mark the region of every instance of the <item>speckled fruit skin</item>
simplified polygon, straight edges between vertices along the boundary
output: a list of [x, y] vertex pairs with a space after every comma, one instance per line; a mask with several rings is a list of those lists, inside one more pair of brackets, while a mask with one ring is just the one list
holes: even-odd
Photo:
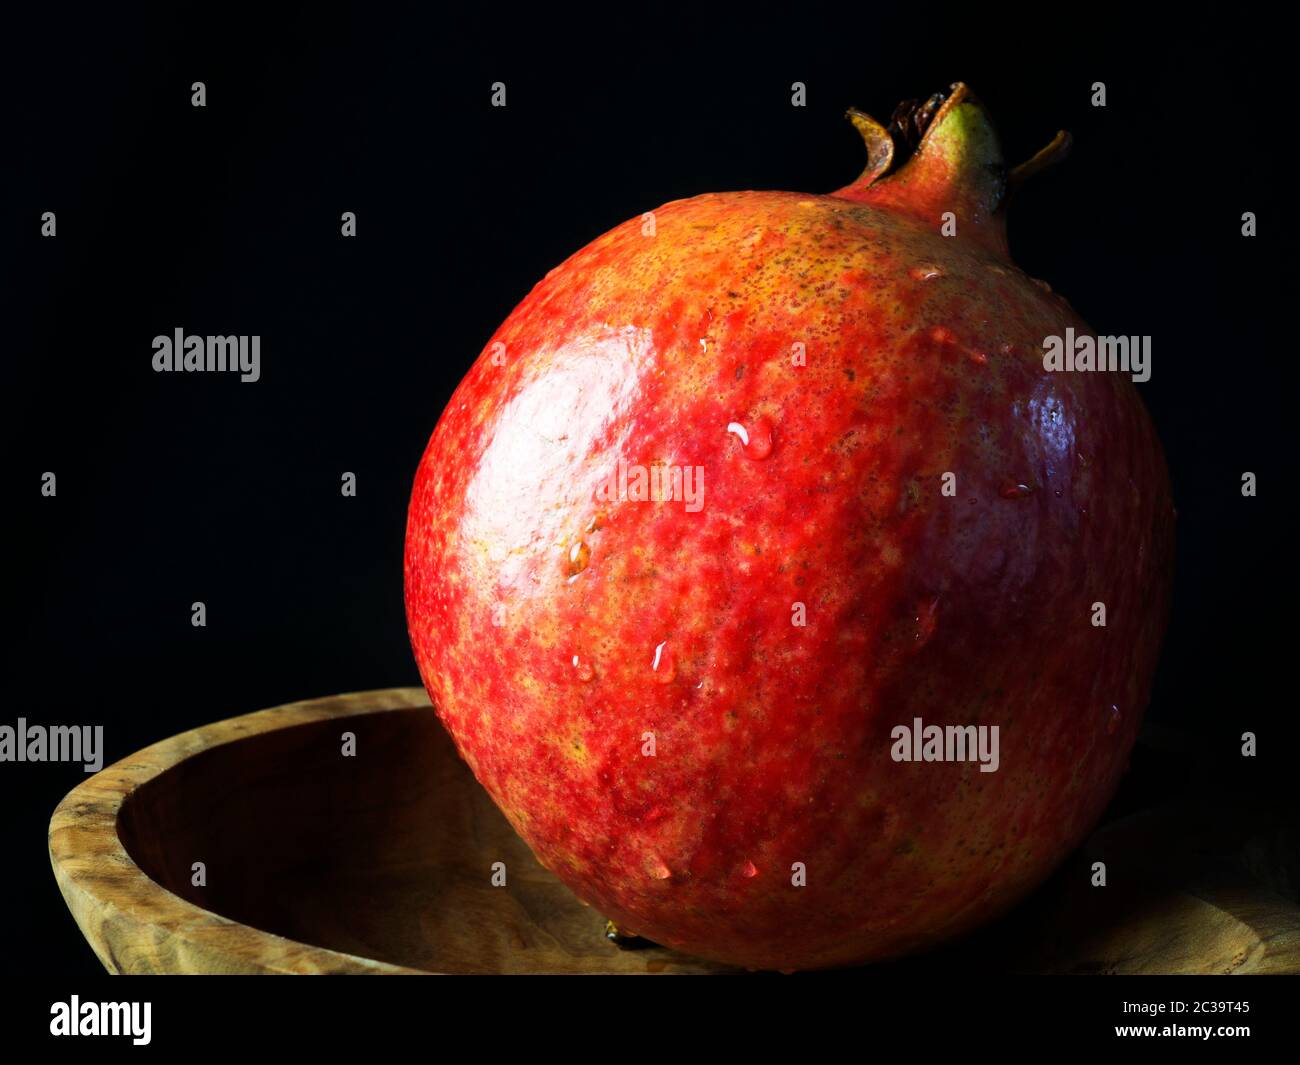
[[[678, 201], [612, 229], [546, 275], [492, 336], [440, 419], [417, 471], [408, 518], [404, 579], [410, 636], [424, 684], [466, 762], [543, 864], [620, 928], [687, 952], [756, 969], [814, 969], [902, 955], [950, 938], [1006, 909], [1056, 867], [1098, 819], [1125, 768], [1148, 696], [1166, 615], [1172, 564], [1173, 509], [1163, 455], [1133, 383], [1122, 373], [1046, 373], [1041, 348], [1047, 335], [1091, 332], [1065, 301], [1009, 263], [1000, 208], [1005, 173], [982, 108], [957, 85], [909, 163], [882, 179], [882, 129], [855, 115], [873, 154], [867, 174], [835, 195], [737, 191]], [[1000, 726], [1000, 769], [982, 774], [977, 763], [894, 762], [890, 730], [914, 721]], [[704, 504], [596, 499], [618, 462], [703, 467]], [[940, 214], [954, 210], [959, 234], [940, 236]], [[956, 474], [956, 497], [941, 493], [944, 472]], [[1106, 627], [1091, 623], [1096, 602], [1105, 603]]]

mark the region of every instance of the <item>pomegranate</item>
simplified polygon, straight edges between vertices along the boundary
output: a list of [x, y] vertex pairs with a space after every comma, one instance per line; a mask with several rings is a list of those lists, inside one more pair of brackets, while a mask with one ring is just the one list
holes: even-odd
[[[1123, 773], [1151, 687], [1171, 583], [1173, 507], [1162, 451], [1129, 375], [1047, 368], [1047, 338], [1094, 335], [1067, 303], [1009, 261], [1003, 206], [1006, 188], [1057, 154], [1063, 141], [1008, 175], [986, 112], [962, 84], [897, 116], [891, 130], [851, 111], [869, 151], [861, 178], [831, 195], [745, 191], [677, 200], [610, 230], [546, 275], [497, 330], [443, 412], [417, 470], [408, 516], [404, 583], [410, 637], [424, 684], [465, 761], [542, 863], [621, 929], [687, 952], [756, 969], [820, 968], [899, 956], [950, 938], [1005, 910], [1055, 868], [1097, 820]], [[914, 132], [920, 141], [900, 166], [894, 160]]]

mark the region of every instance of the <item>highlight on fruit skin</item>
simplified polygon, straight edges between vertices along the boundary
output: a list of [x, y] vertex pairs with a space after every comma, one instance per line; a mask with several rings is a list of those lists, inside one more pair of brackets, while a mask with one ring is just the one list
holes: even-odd
[[1007, 192], [1066, 152], [1067, 135], [1009, 172], [985, 109], [963, 85], [898, 110], [888, 129], [857, 110], [848, 115], [868, 146], [865, 171], [832, 194], [751, 191], [703, 194], [634, 215], [547, 273], [491, 336], [438, 421], [415, 476], [407, 523], [405, 589], [410, 637], [423, 680], [462, 757], [542, 863], [617, 928], [682, 951], [755, 969], [816, 969], [892, 958], [943, 943], [1005, 912], [1061, 864], [1097, 821], [1123, 774], [1150, 692], [1172, 581], [1173, 507], [1163, 453], [1133, 382], [1119, 374], [1048, 371], [1042, 356], [1045, 338], [1093, 334], [1065, 300], [1012, 264], [1005, 227]]

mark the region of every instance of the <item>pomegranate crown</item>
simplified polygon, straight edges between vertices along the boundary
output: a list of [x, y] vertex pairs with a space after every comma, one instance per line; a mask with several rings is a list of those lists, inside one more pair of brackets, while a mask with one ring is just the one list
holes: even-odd
[[951, 211], [960, 234], [1005, 257], [1007, 253], [1004, 206], [1009, 193], [1029, 177], [1067, 156], [1072, 142], [1068, 133], [1061, 131], [1031, 159], [1009, 171], [1005, 165], [996, 133], [986, 110], [964, 83], [955, 83], [947, 94], [937, 93], [923, 101], [905, 101], [897, 107], [887, 128], [856, 108], [846, 114], [862, 136], [868, 149], [868, 166], [854, 182], [831, 195], [858, 202], [895, 209], [939, 225]]

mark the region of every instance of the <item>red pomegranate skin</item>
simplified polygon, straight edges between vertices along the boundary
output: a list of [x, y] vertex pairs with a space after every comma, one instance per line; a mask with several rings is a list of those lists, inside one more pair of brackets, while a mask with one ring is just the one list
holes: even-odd
[[[1162, 451], [1128, 375], [1044, 370], [1044, 337], [1092, 332], [1063, 299], [1013, 266], [1005, 254], [1000, 159], [982, 108], [958, 85], [907, 165], [884, 179], [877, 156], [859, 181], [834, 195], [736, 191], [676, 201], [612, 229], [550, 272], [497, 330], [447, 406], [418, 468], [409, 510], [404, 575], [410, 636], [424, 684], [463, 758], [543, 865], [623, 930], [699, 956], [756, 969], [806, 970], [894, 957], [947, 940], [1005, 910], [1055, 868], [1096, 822], [1127, 765], [1156, 664], [1171, 580], [1173, 508]], [[895, 762], [891, 731], [918, 718], [925, 724], [999, 726], [999, 769], [985, 774], [976, 762]], [[618, 462], [703, 468], [703, 505], [596, 498]], [[942, 211], [955, 212], [957, 235], [940, 235]], [[945, 472], [955, 474], [956, 496], [942, 494]]]

